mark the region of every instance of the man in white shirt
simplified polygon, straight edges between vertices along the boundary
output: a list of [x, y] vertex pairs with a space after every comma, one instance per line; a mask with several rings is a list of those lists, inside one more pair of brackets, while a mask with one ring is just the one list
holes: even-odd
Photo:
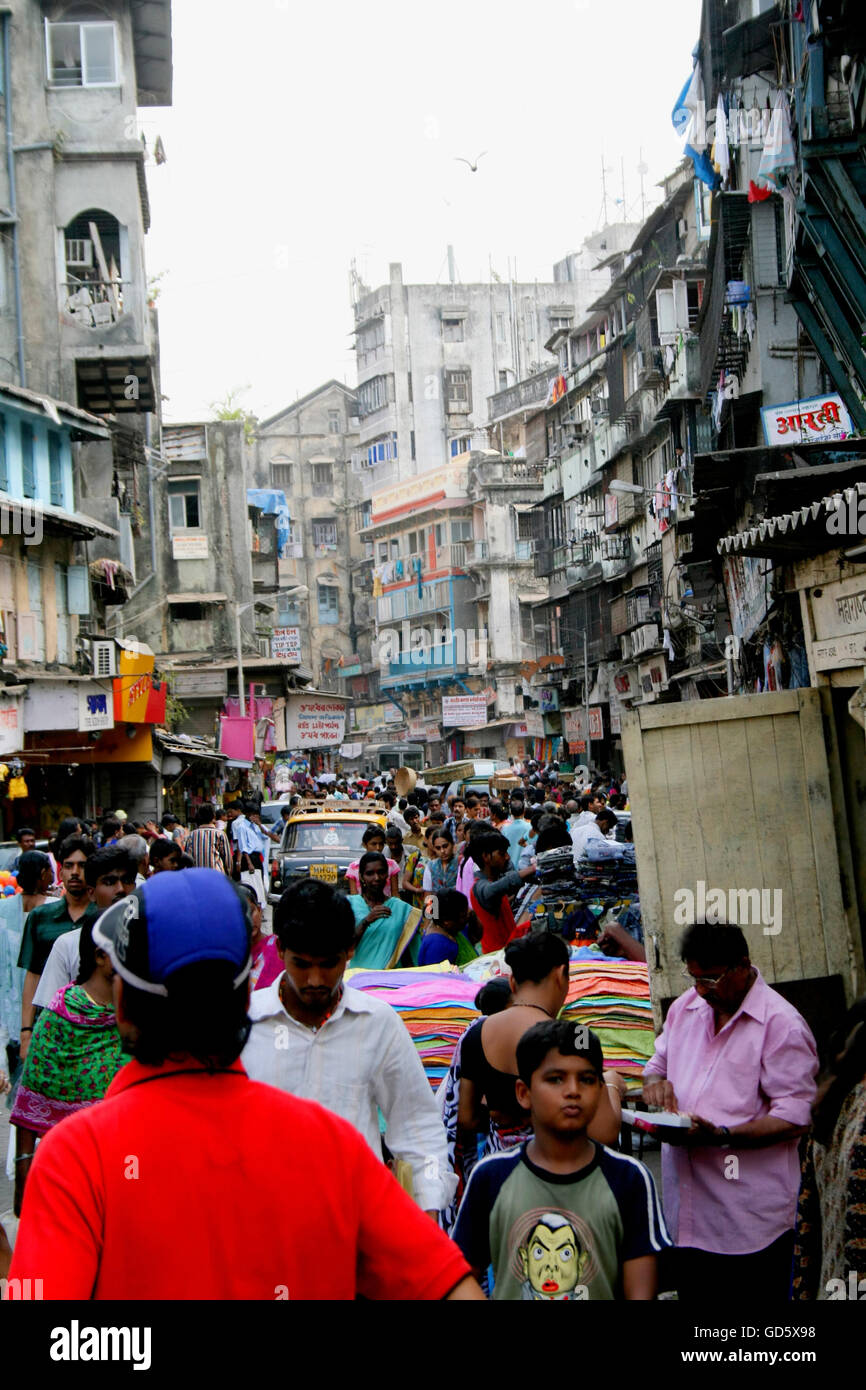
[[593, 821], [582, 825], [572, 833], [572, 841], [574, 848], [574, 860], [576, 865], [587, 859], [620, 858], [623, 853], [623, 846], [609, 838], [616, 825], [617, 819], [615, 813], [604, 808]]
[[441, 1114], [406, 1026], [391, 1006], [342, 981], [357, 937], [354, 916], [347, 899], [321, 881], [307, 880], [286, 891], [274, 911], [274, 929], [285, 970], [272, 985], [254, 992], [249, 1007], [252, 1029], [241, 1059], [249, 1076], [305, 1099], [315, 1100], [355, 1126], [378, 1156], [382, 1153], [378, 1113], [380, 1109], [386, 1123], [385, 1142], [394, 1158], [410, 1164], [415, 1201], [433, 1215], [449, 1205], [458, 1184], [448, 1162], [446, 1134]]

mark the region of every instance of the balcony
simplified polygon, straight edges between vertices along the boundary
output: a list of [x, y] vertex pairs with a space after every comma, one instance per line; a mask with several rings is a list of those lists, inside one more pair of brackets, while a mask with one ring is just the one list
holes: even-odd
[[466, 568], [469, 551], [474, 542], [460, 542], [436, 548], [436, 570], [462, 570]]
[[551, 383], [560, 373], [558, 363], [487, 398], [488, 404], [488, 417], [490, 421], [508, 417], [521, 409], [545, 404]]
[[474, 481], [479, 487], [486, 488], [500, 486], [524, 487], [542, 483], [545, 466], [544, 461], [530, 462], [525, 459], [505, 457], [487, 458], [475, 455], [471, 461], [470, 465]]

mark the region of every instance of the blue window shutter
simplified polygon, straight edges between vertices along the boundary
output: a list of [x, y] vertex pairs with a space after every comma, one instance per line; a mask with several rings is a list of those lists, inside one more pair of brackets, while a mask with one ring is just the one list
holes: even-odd
[[63, 507], [63, 486], [61, 452], [61, 444], [58, 435], [53, 431], [48, 431], [49, 459], [50, 497], [51, 506]]
[[67, 604], [69, 613], [81, 616], [90, 615], [90, 594], [89, 571], [87, 565], [72, 565], [67, 567]]
[[22, 422], [20, 429], [20, 434], [22, 458], [22, 467], [23, 497], [36, 499], [36, 474], [34, 450], [35, 443], [33, 427], [28, 422]]
[[8, 492], [8, 473], [6, 447], [6, 433], [5, 416], [0, 415], [0, 490]]

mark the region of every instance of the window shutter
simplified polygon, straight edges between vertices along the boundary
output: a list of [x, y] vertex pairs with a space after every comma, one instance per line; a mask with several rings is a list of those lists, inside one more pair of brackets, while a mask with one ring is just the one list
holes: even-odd
[[686, 281], [676, 280], [673, 284], [675, 320], [676, 329], [680, 331], [689, 329], [688, 301], [688, 287]]
[[81, 616], [90, 615], [90, 589], [88, 567], [84, 565], [72, 565], [67, 567], [67, 604], [69, 613]]

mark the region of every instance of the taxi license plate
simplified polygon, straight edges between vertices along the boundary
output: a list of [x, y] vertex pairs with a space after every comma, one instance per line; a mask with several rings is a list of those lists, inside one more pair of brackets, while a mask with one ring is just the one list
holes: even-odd
[[312, 878], [320, 879], [330, 883], [336, 883], [338, 879], [338, 870], [336, 865], [326, 865], [310, 865], [309, 873]]

